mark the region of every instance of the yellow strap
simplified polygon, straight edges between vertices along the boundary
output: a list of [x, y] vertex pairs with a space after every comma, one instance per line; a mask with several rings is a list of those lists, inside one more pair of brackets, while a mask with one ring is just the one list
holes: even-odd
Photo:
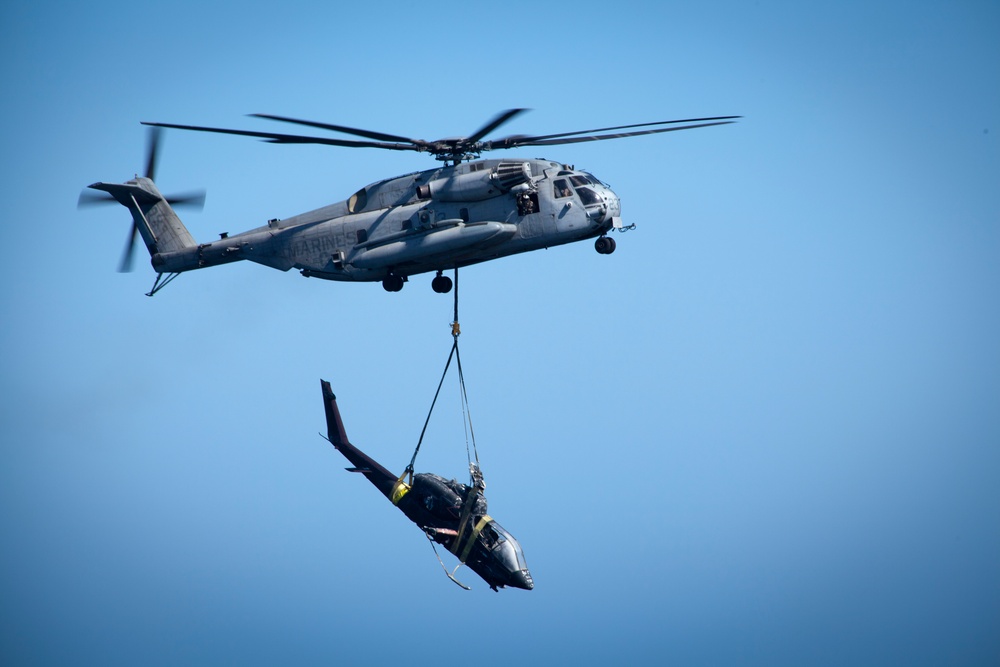
[[454, 554], [459, 557], [460, 563], [465, 563], [467, 558], [471, 551], [474, 544], [482, 531], [488, 523], [493, 522], [493, 518], [488, 515], [483, 515], [478, 521], [472, 531], [469, 535], [460, 554], [457, 551], [461, 537], [456, 538]]
[[[407, 476], [407, 472], [406, 471], [398, 478], [391, 491], [391, 501], [397, 506], [401, 499], [411, 490], [411, 485], [402, 480]], [[410, 482], [412, 482], [412, 473], [410, 473]]]

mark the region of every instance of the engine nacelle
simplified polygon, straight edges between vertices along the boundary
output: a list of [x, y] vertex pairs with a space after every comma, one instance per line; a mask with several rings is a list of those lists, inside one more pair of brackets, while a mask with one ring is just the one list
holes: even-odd
[[436, 179], [417, 187], [417, 197], [422, 200], [433, 199], [446, 202], [468, 202], [485, 200], [507, 192], [518, 185], [530, 182], [532, 176], [529, 162], [502, 161], [489, 171], [482, 170], [459, 174], [453, 173], [450, 177]]

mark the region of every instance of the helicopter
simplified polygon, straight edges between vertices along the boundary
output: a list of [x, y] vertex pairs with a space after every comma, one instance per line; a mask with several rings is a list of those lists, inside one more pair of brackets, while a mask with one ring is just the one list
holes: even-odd
[[[134, 222], [119, 271], [129, 269], [136, 236], [142, 236], [157, 275], [150, 297], [183, 272], [245, 260], [283, 271], [295, 268], [304, 276], [335, 281], [380, 282], [387, 292], [399, 292], [411, 276], [433, 272], [432, 289], [440, 294], [452, 291], [452, 280], [443, 272], [511, 255], [591, 239], [598, 254], [613, 254], [617, 243], [608, 233], [635, 228], [622, 224], [620, 199], [608, 184], [588, 172], [548, 159], [480, 159], [488, 151], [605, 140], [730, 124], [740, 116], [727, 116], [661, 121], [535, 136], [513, 135], [487, 141], [485, 137], [527, 109], [515, 108], [500, 113], [468, 136], [429, 141], [362, 129], [267, 114], [250, 114], [253, 117], [356, 136], [365, 140], [345, 139], [153, 122], [142, 122], [151, 128], [146, 175], [120, 184], [99, 182], [87, 187], [105, 193], [97, 196], [84, 190], [80, 205], [114, 200], [129, 209]], [[364, 186], [342, 201], [285, 219], [270, 219], [263, 226], [206, 243], [196, 242], [170, 204], [200, 204], [204, 194], [164, 197], [153, 182], [160, 128], [238, 135], [280, 144], [309, 144], [428, 153], [443, 164], [436, 168], [385, 179]]]
[[[506, 586], [527, 590], [534, 589], [534, 583], [527, 566], [521, 546], [515, 538], [486, 513], [486, 500], [482, 493], [485, 486], [477, 465], [471, 464], [473, 485], [466, 485], [429, 473], [411, 474], [408, 482], [404, 480], [406, 473], [398, 478], [348, 440], [336, 398], [328, 381], [320, 380], [327, 425], [327, 440], [355, 466], [346, 470], [363, 474], [378, 490], [424, 531], [429, 540], [443, 545], [478, 575], [495, 591]], [[449, 577], [463, 588], [468, 588], [445, 570]]]

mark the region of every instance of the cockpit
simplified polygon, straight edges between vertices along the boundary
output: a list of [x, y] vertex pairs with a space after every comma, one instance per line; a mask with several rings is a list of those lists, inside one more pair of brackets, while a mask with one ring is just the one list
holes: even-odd
[[600, 222], [607, 215], [617, 215], [618, 206], [617, 198], [607, 185], [589, 173], [561, 170], [553, 181], [553, 196], [557, 200], [571, 197], [575, 192], [591, 217]]
[[501, 526], [492, 520], [484, 530], [486, 541], [489, 545], [493, 555], [511, 575], [510, 585], [530, 590], [534, 586], [530, 575], [522, 549], [516, 539]]
[[585, 172], [574, 173], [566, 171], [562, 171], [558, 174], [563, 178], [557, 178], [554, 182], [554, 196], [557, 198], [571, 196], [572, 192], [570, 186], [576, 187], [578, 194], [581, 190], [589, 192], [594, 195], [593, 190], [585, 186], [596, 185], [603, 187], [607, 187], [606, 185], [591, 175]]

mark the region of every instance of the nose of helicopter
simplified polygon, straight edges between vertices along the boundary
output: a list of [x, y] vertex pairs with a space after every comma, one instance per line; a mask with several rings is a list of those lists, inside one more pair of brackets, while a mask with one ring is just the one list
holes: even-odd
[[529, 590], [533, 590], [533, 580], [528, 570], [526, 569], [522, 569], [511, 573], [511, 579], [510, 586], [522, 589]]
[[607, 211], [606, 218], [620, 217], [621, 209], [620, 200], [616, 193], [609, 188], [606, 188], [606, 193]]
[[604, 223], [615, 217], [620, 216], [620, 199], [613, 190], [605, 185], [602, 185], [597, 192], [600, 204], [592, 207], [588, 206], [588, 213], [595, 223]]

